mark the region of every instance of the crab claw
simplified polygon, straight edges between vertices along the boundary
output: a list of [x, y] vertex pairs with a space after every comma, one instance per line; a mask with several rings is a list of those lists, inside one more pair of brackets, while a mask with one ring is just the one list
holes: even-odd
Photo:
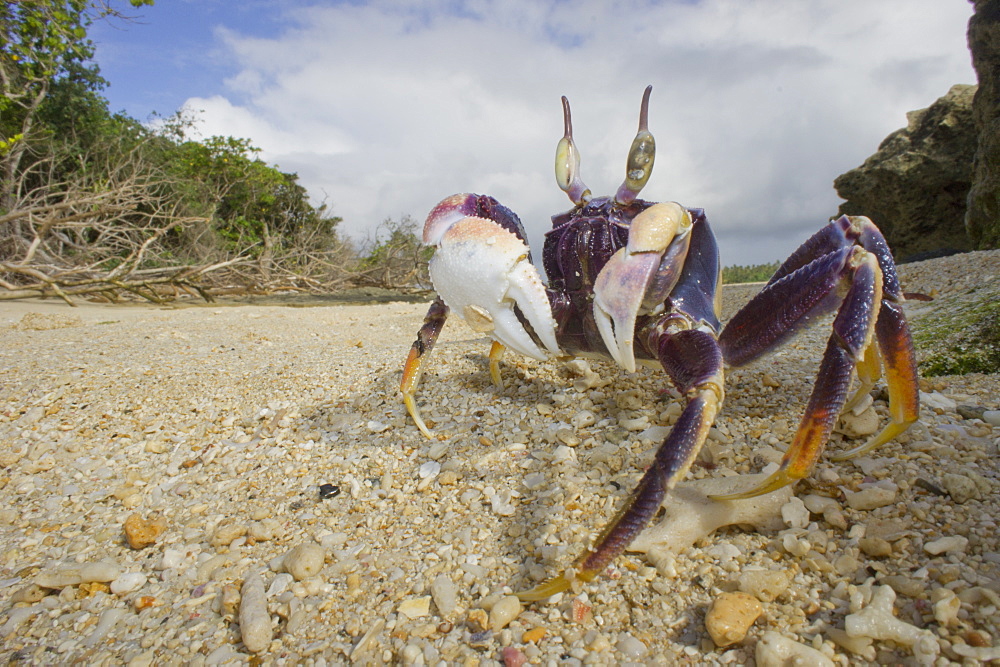
[[627, 245], [616, 252], [600, 271], [594, 285], [594, 318], [606, 348], [618, 364], [630, 372], [635, 370], [633, 340], [636, 318], [666, 297], [678, 279], [682, 261], [672, 261], [678, 256], [682, 259], [687, 250], [692, 222], [690, 214], [678, 204], [670, 202], [656, 204], [644, 210], [632, 220]]
[[[461, 316], [476, 331], [491, 334], [494, 340], [524, 355], [542, 360], [560, 352], [555, 333], [556, 326], [545, 289], [537, 270], [530, 262], [528, 246], [515, 234], [492, 220], [467, 214], [470, 210], [467, 198], [474, 195], [461, 195], [442, 202], [432, 215], [440, 214], [433, 227], [430, 219], [425, 230], [425, 242], [433, 242], [437, 249], [430, 263], [430, 275], [436, 291], [450, 308]], [[435, 233], [428, 235], [427, 228], [432, 226]]]

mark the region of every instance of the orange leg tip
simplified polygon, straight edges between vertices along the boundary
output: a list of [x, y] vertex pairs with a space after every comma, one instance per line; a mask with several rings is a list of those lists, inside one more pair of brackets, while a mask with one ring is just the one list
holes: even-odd
[[850, 459], [871, 451], [881, 446], [897, 437], [907, 430], [916, 420], [901, 423], [891, 422], [878, 434], [866, 443], [853, 449], [838, 454], [831, 457], [833, 461], [842, 461]]
[[742, 500], [756, 497], [776, 491], [790, 484], [797, 482], [801, 477], [791, 475], [785, 468], [780, 468], [756, 486], [746, 491], [730, 494], [708, 496], [714, 500], [721, 501]]
[[420, 355], [415, 347], [410, 349], [407, 359], [405, 363], [400, 385], [400, 389], [405, 395], [414, 391], [419, 380], [421, 363], [420, 360]]
[[434, 439], [421, 416], [412, 393], [404, 393], [403, 396], [404, 403], [408, 412], [418, 428], [427, 439]]
[[534, 602], [544, 600], [552, 596], [572, 589], [581, 583], [593, 581], [599, 573], [595, 570], [589, 569], [574, 570], [570, 568], [563, 573], [548, 579], [530, 590], [521, 592], [515, 594], [522, 603]]

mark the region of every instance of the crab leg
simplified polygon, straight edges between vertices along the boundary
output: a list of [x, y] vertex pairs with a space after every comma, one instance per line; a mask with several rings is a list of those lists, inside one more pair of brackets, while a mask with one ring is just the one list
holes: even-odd
[[[805, 289], [814, 277], [822, 273], [817, 267], [828, 259], [859, 245], [876, 258], [882, 278], [882, 297], [875, 329], [876, 346], [868, 344], [857, 364], [860, 386], [845, 407], [850, 407], [870, 389], [881, 375], [880, 366], [884, 365], [889, 392], [889, 404], [892, 421], [878, 434], [862, 446], [836, 456], [833, 460], [843, 460], [871, 450], [891, 440], [903, 432], [917, 419], [919, 410], [916, 360], [908, 327], [901, 306], [904, 298], [890, 250], [880, 230], [868, 218], [841, 216], [812, 236], [779, 268], [758, 297], [761, 301], [756, 308], [748, 307], [730, 323], [720, 339], [730, 365], [741, 365], [772, 349], [796, 332], [803, 323], [800, 309], [813, 304], [821, 313], [829, 304], [821, 303], [828, 282], [815, 277], [818, 292]], [[751, 312], [770, 312], [786, 298], [799, 305], [798, 316], [795, 308], [784, 308], [773, 319], [757, 318], [752, 327], [778, 327], [772, 333], [756, 329], [756, 334], [737, 331], [747, 326], [754, 317]], [[805, 295], [793, 294], [776, 285], [808, 265], [814, 268], [803, 270], [802, 279]]]
[[[919, 417], [919, 401], [917, 364], [910, 333], [901, 304], [905, 300], [888, 246], [880, 230], [867, 217], [846, 218], [850, 225], [848, 234], [855, 234], [864, 248], [876, 256], [884, 279], [883, 298], [876, 325], [875, 333], [881, 358], [884, 364], [888, 388], [890, 413], [892, 420], [883, 430], [862, 446], [835, 456], [833, 460], [842, 460], [862, 454], [888, 442], [906, 430]], [[834, 224], [846, 225], [843, 217]], [[859, 372], [861, 379], [865, 381], [863, 372]]]
[[[875, 256], [858, 246], [833, 252], [810, 263], [766, 288], [735, 316], [719, 339], [727, 360], [734, 364], [745, 363], [767, 350], [826, 305], [835, 297], [838, 285], [846, 281], [848, 287], [833, 324], [833, 333], [828, 342], [811, 396], [797, 432], [777, 471], [757, 486], [745, 492], [716, 497], [721, 500], [749, 498], [773, 491], [806, 476], [820, 455], [845, 404], [854, 367], [863, 360], [874, 333], [877, 308], [882, 299], [882, 274]], [[771, 313], [763, 318], [760, 313]]]
[[905, 431], [918, 418], [919, 400], [915, 355], [906, 320], [898, 303], [883, 302], [875, 329], [875, 334], [885, 367], [889, 396], [889, 404], [892, 421], [868, 442], [856, 448], [834, 456], [833, 460], [845, 460], [872, 450], [890, 441]]
[[577, 581], [591, 581], [617, 557], [652, 520], [667, 493], [685, 476], [707, 436], [723, 398], [723, 363], [721, 351], [711, 334], [698, 329], [656, 334], [653, 348], [657, 348], [660, 362], [679, 390], [687, 396], [688, 403], [666, 439], [657, 450], [653, 462], [625, 504], [601, 532], [594, 544], [569, 570], [540, 584], [531, 590], [517, 593], [521, 601], [538, 601], [568, 589]]
[[415, 393], [421, 377], [423, 357], [430, 354], [445, 323], [450, 310], [439, 297], [432, 303], [418, 332], [417, 337], [412, 345], [404, 367], [400, 388], [408, 412], [421, 432], [428, 438], [432, 437], [420, 415], [419, 410], [415, 402]]

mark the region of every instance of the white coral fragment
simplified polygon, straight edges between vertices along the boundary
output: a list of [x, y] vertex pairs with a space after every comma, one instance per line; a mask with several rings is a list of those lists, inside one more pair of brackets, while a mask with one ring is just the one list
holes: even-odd
[[774, 631], [766, 631], [757, 643], [755, 651], [756, 664], [760, 667], [790, 667], [802, 665], [809, 665], [817, 667], [834, 667], [833, 661], [821, 652], [811, 647], [794, 641]]
[[764, 480], [769, 475], [763, 474], [701, 479], [679, 483], [663, 502], [664, 518], [658, 523], [649, 527], [628, 547], [629, 551], [645, 553], [657, 547], [663, 551], [678, 553], [721, 527], [732, 525], [748, 525], [760, 530], [780, 530], [783, 526], [781, 509], [792, 498], [792, 487], [788, 486], [758, 497], [728, 501], [716, 501], [710, 496], [730, 494], [749, 487]]
[[858, 612], [848, 615], [845, 620], [845, 627], [848, 635], [854, 637], [868, 637], [878, 640], [891, 640], [901, 645], [910, 647], [919, 664], [924, 665], [933, 664], [940, 650], [937, 640], [933, 632], [921, 629], [913, 625], [900, 620], [893, 615], [893, 605], [896, 595], [894, 590], [888, 586], [879, 586], [873, 592], [870, 603]]

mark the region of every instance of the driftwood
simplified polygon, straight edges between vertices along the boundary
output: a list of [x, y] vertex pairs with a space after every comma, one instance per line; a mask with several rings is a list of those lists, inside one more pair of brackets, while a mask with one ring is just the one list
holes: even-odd
[[183, 296], [196, 296], [211, 302], [215, 295], [235, 292], [265, 294], [281, 291], [328, 293], [355, 286], [394, 287], [427, 284], [427, 256], [412, 233], [415, 223], [408, 219], [387, 225], [386, 239], [369, 251], [369, 257], [361, 260], [352, 245], [335, 237], [319, 238], [319, 228], [306, 230], [279, 243], [267, 232], [264, 241], [237, 240], [225, 249], [212, 229], [211, 210], [207, 217], [188, 215], [171, 195], [172, 179], [144, 162], [139, 151], [130, 152], [59, 181], [56, 157], [37, 160], [0, 194], [0, 301], [30, 298], [59, 298], [71, 304], [76, 297], [99, 298], [115, 301], [134, 297], [160, 304]]

